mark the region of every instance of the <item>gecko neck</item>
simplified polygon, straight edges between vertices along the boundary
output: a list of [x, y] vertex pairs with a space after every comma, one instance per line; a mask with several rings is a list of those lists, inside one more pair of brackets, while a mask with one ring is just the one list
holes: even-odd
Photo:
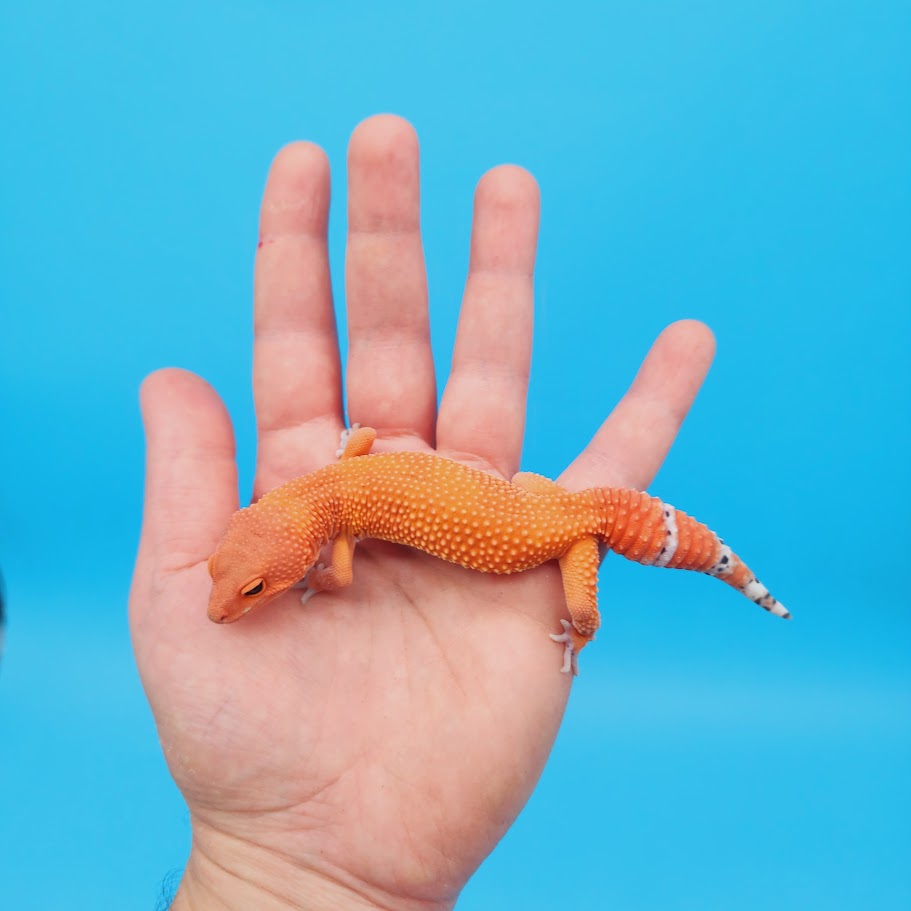
[[[336, 535], [339, 527], [340, 507], [339, 464], [333, 464], [296, 479], [280, 488], [282, 505], [293, 527], [318, 550]], [[262, 500], [268, 499], [272, 495], [268, 494]]]

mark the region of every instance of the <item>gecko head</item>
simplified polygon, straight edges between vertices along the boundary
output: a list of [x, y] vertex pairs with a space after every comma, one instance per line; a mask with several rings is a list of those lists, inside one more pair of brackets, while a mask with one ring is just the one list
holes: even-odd
[[291, 528], [274, 509], [259, 510], [255, 504], [234, 514], [216, 551], [209, 559], [208, 568], [213, 584], [208, 607], [208, 619], [220, 623], [233, 622], [253, 609], [269, 602], [303, 578], [318, 555]]

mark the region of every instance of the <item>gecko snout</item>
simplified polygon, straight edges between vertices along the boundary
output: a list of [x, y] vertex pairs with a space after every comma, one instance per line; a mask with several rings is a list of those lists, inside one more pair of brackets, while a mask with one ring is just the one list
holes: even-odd
[[216, 623], [224, 623], [229, 622], [229, 612], [223, 607], [210, 602], [207, 613], [209, 620]]
[[208, 614], [208, 618], [215, 623], [222, 624], [233, 623], [241, 617], [248, 613], [251, 607], [238, 611], [232, 612], [226, 609], [214, 609], [210, 607]]

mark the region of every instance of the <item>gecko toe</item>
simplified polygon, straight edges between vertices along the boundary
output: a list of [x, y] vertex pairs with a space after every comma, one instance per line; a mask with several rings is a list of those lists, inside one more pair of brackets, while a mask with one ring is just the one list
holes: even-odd
[[561, 624], [563, 628], [563, 633], [559, 634], [549, 634], [551, 639], [558, 643], [564, 644], [564, 661], [560, 671], [565, 674], [572, 672], [573, 676], [578, 676], [578, 655], [573, 645], [572, 627], [571, 623], [565, 619], [561, 619]]

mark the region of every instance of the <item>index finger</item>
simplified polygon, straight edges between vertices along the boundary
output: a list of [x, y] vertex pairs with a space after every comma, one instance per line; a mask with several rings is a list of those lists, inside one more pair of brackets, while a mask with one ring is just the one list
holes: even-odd
[[336, 448], [342, 423], [341, 369], [329, 271], [327, 236], [330, 190], [328, 161], [323, 151], [311, 143], [292, 143], [277, 154], [270, 171], [262, 202], [254, 290], [254, 367], [253, 382], [258, 428], [258, 459], [255, 495], [327, 461]]

